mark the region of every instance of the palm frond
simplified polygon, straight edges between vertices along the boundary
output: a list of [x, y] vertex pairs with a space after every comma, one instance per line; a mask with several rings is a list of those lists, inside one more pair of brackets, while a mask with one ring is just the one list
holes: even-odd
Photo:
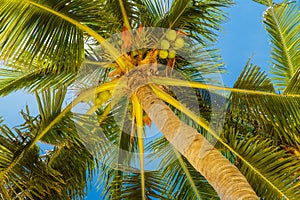
[[90, 44], [86, 44], [86, 58], [77, 74], [76, 81], [71, 85], [72, 89], [78, 90], [82, 90], [97, 86], [98, 85], [107, 81], [109, 81], [108, 73], [115, 68], [110, 67], [110, 65], [117, 64], [113, 63], [113, 62], [110, 55], [106, 55], [107, 52], [103, 52], [104, 50], [97, 45]]
[[[247, 113], [250, 124], [259, 128], [261, 132], [265, 133], [265, 136], [271, 138], [279, 144], [284, 144], [290, 146], [297, 146], [300, 144], [299, 135], [299, 131], [296, 125], [300, 122], [299, 103], [299, 97], [287, 96], [280, 96], [278, 95], [274, 96], [243, 94], [232, 94], [230, 109], [232, 114], [241, 112]], [[233, 87], [243, 88], [274, 92], [274, 89], [270, 81], [264, 73], [260, 72], [258, 67], [250, 65], [246, 66], [241, 75]]]
[[[119, 26], [119, 31], [121, 31], [124, 23], [126, 23], [125, 21], [128, 19], [129, 21], [129, 25], [132, 27], [136, 27], [138, 24], [138, 15], [135, 1], [129, 0], [110, 0], [106, 2], [104, 9], [108, 12], [113, 13], [113, 15], [115, 18], [116, 22], [118, 22]], [[125, 16], [127, 19], [124, 19]]]
[[[87, 139], [83, 139], [88, 146], [93, 147], [92, 152], [95, 157], [99, 162], [99, 166], [98, 170], [101, 172], [99, 186], [101, 188], [110, 186], [116, 188], [115, 184], [110, 181], [115, 181], [120, 178], [121, 174], [117, 170], [121, 166], [125, 167], [129, 167], [136, 164], [136, 158], [133, 153], [137, 151], [137, 140], [136, 136], [132, 141], [130, 134], [130, 126], [131, 122], [130, 117], [127, 106], [128, 102], [127, 100], [121, 101], [116, 104], [112, 108], [103, 119], [102, 116], [107, 110], [107, 106], [100, 107], [96, 112], [96, 122], [93, 123], [90, 129], [85, 129], [80, 131], [81, 135]], [[86, 124], [91, 122], [84, 122], [80, 124]], [[99, 131], [90, 131], [95, 129]], [[76, 121], [80, 121], [80, 118], [76, 120]], [[112, 192], [117, 193], [117, 190]], [[100, 135], [100, 137], [96, 135]]]
[[275, 75], [273, 78], [275, 86], [282, 91], [287, 85], [287, 84], [294, 74], [299, 67], [300, 59], [299, 53], [300, 45], [300, 39], [299, 34], [300, 24], [298, 19], [300, 18], [299, 7], [296, 3], [283, 3], [281, 4], [275, 4], [271, 6], [265, 11], [264, 16], [264, 21], [265, 27], [271, 38], [272, 49], [271, 54], [273, 68], [272, 66], [271, 73]]
[[214, 83], [215, 85], [220, 84], [220, 78], [218, 78], [219, 74], [224, 73], [225, 71], [224, 64], [222, 61], [219, 50], [211, 47], [212, 45], [207, 43], [205, 46], [201, 45], [197, 42], [193, 41], [186, 37], [186, 46], [183, 51], [179, 51], [176, 60], [174, 67], [174, 70], [182, 75], [182, 77], [175, 77], [178, 78], [184, 78], [190, 81], [203, 82], [210, 83]]
[[35, 91], [41, 91], [46, 89], [50, 87], [54, 88], [58, 88], [62, 85], [70, 85], [74, 81], [76, 77], [76, 73], [66, 72], [61, 72], [58, 74], [54, 74], [51, 72], [45, 72], [45, 69], [35, 68], [31, 70], [24, 70], [9, 68], [0, 68], [0, 96], [5, 96], [12, 92], [22, 89], [31, 93]]
[[[49, 144], [58, 145], [64, 142], [68, 138], [77, 144], [82, 145], [82, 141], [80, 137], [77, 133], [77, 128], [80, 127], [75, 125], [73, 120], [72, 120], [70, 111], [73, 106], [72, 102], [62, 111], [62, 105], [66, 91], [66, 88], [61, 88], [51, 94], [50, 90], [45, 92], [44, 93], [41, 98], [37, 98], [39, 106], [40, 114], [40, 119], [38, 123], [38, 128], [34, 129], [29, 132], [33, 140], [17, 155], [13, 159], [6, 168], [1, 171], [0, 176], [1, 178], [7, 176], [11, 171], [14, 167], [18, 166], [20, 161], [22, 161], [23, 157], [27, 155], [35, 146], [38, 141], [43, 141]], [[85, 130], [86, 133], [89, 133], [91, 129], [89, 130]], [[33, 124], [30, 120], [28, 124]], [[35, 124], [30, 126], [31, 128], [35, 126]], [[83, 97], [80, 96], [78, 100]]]
[[278, 146], [275, 146], [271, 140], [258, 136], [254, 136], [248, 128], [248, 132], [244, 130], [243, 131], [233, 126], [226, 126], [224, 129], [224, 136], [226, 137], [227, 143], [266, 178], [261, 179], [259, 175], [254, 172], [249, 166], [239, 159], [235, 158], [235, 163], [240, 170], [245, 176], [249, 182], [255, 189], [260, 198], [265, 199], [297, 199], [300, 197], [299, 188], [299, 170], [300, 168], [299, 161], [296, 156], [290, 154]]
[[[14, 132], [5, 125], [1, 125], [0, 130], [0, 168], [1, 178], [0, 193], [4, 199], [31, 199], [42, 198], [53, 193], [60, 194], [63, 190], [64, 181], [61, 174], [49, 169], [43, 159], [39, 156], [40, 148], [36, 145], [32, 148], [20, 159], [19, 163], [12, 168], [10, 168], [11, 163], [25, 150], [32, 139], [29, 134], [28, 130], [22, 131], [16, 128]], [[9, 169], [7, 173], [3, 174], [1, 173]]]
[[[65, 97], [67, 93], [67, 89], [63, 87], [60, 88], [53, 90], [50, 89], [45, 91], [41, 94], [36, 96], [39, 110], [39, 115], [36, 124], [36, 128], [31, 130], [31, 132], [34, 136], [34, 134], [39, 135], [40, 132], [45, 130], [56, 118], [59, 118], [43, 136], [39, 140], [44, 143], [57, 146], [60, 146], [66, 142], [71, 141], [76, 145], [82, 145], [90, 148], [90, 153], [94, 155], [98, 154], [103, 155], [106, 150], [105, 146], [99, 149], [99, 146], [103, 145], [103, 142], [107, 142], [105, 135], [103, 133], [98, 126], [98, 121], [96, 115], [87, 115], [80, 113], [72, 112], [68, 112], [60, 118], [59, 117], [62, 112], [63, 105], [65, 102]], [[29, 124], [32, 120], [28, 119], [24, 125]], [[30, 116], [27, 113], [26, 116]], [[101, 157], [98, 158], [100, 161]]]
[[275, 91], [270, 79], [268, 77], [265, 72], [261, 72], [260, 67], [250, 64], [250, 60], [249, 59], [241, 73], [234, 85], [234, 88], [246, 89], [250, 90], [259, 91], [263, 91], [275, 93]]
[[[66, 92], [66, 88], [60, 88], [51, 92], [51, 90], [45, 91], [37, 98], [40, 114], [35, 117], [31, 116], [28, 110], [22, 113], [25, 121], [20, 127], [20, 129], [16, 129], [17, 133], [22, 133], [21, 137], [21, 141], [14, 139], [17, 144], [23, 144], [20, 148], [11, 151], [11, 159], [2, 167], [0, 175], [2, 179], [7, 179], [9, 185], [13, 188], [16, 187], [20, 189], [28, 184], [36, 185], [35, 187], [45, 188], [46, 191], [39, 189], [35, 189], [41, 192], [39, 198], [44, 198], [51, 199], [52, 197], [57, 199], [74, 198], [82, 199], [85, 195], [85, 190], [87, 186], [87, 172], [92, 178], [92, 171], [94, 167], [94, 159], [93, 155], [83, 142], [84, 141], [78, 133], [79, 129], [72, 117], [71, 113], [67, 114], [47, 131], [45, 130], [61, 112]], [[54, 145], [54, 150], [49, 154], [43, 155], [41, 159], [46, 167], [45, 175], [53, 174], [53, 178], [57, 183], [53, 183], [47, 177], [43, 180], [52, 186], [42, 186], [38, 183], [33, 184], [31, 181], [26, 181], [25, 171], [23, 176], [19, 176], [25, 181], [19, 183], [6, 177], [14, 177], [16, 173], [15, 170], [20, 168], [23, 169], [24, 161], [35, 163], [29, 159], [35, 155], [39, 158], [39, 151], [37, 150], [37, 142], [45, 142], [43, 143]], [[31, 198], [31, 193], [25, 190], [27, 198]], [[42, 136], [38, 134], [45, 132]], [[33, 151], [38, 151], [34, 155]], [[35, 194], [40, 194], [34, 190]], [[2, 132], [8, 132], [3, 129]], [[84, 132], [91, 132], [89, 130]], [[89, 139], [92, 140], [91, 136]], [[8, 159], [3, 157], [3, 159]]]
[[207, 40], [211, 41], [215, 40], [216, 33], [213, 31], [219, 30], [221, 21], [222, 23], [225, 19], [224, 11], [220, 9], [231, 5], [232, 1], [228, 0], [216, 1], [204, 1], [178, 0], [174, 0], [170, 9], [170, 11], [162, 21], [162, 27], [176, 29], [181, 29], [187, 32], [191, 36], [195, 38], [198, 42], [202, 43]]
[[198, 42], [203, 43], [208, 41], [206, 40], [215, 41], [216, 37], [215, 31], [220, 28], [220, 23], [226, 19], [225, 14], [222, 9], [231, 5], [232, 1], [228, 0], [216, 1], [207, 1], [177, 0], [157, 0], [153, 1], [147, 0], [139, 0], [137, 4], [138, 9], [141, 22], [144, 26], [160, 27], [186, 31], [186, 32], [190, 37], [195, 38]]
[[[129, 124], [132, 123], [128, 116], [125, 112], [125, 119], [121, 124], [115, 122], [121, 120], [119, 115], [122, 115], [124, 111], [121, 107], [127, 107], [122, 104], [129, 102], [125, 101], [114, 108], [104, 120], [100, 123], [101, 130], [105, 136], [107, 141], [105, 145], [110, 144], [105, 154], [103, 154], [100, 163], [100, 171], [98, 187], [102, 189], [103, 193], [105, 199], [128, 199], [137, 198], [142, 199], [142, 189], [144, 188], [146, 199], [155, 197], [160, 199], [163, 196], [160, 196], [163, 190], [163, 184], [160, 179], [159, 173], [155, 172], [149, 172], [145, 171], [143, 176], [141, 176], [139, 168], [132, 168], [137, 165], [137, 161], [138, 157], [133, 154], [138, 151], [138, 142], [136, 136], [131, 142]], [[99, 109], [96, 115], [101, 116], [105, 109]], [[143, 177], [145, 185], [143, 188], [141, 184]], [[125, 125], [122, 127], [123, 122]]]
[[[1, 57], [6, 63], [19, 69], [31, 69], [31, 64], [34, 63], [41, 67], [46, 66], [52, 66], [52, 70], [59, 72], [65, 70], [74, 72], [80, 65], [84, 58], [83, 33], [80, 29], [59, 17], [31, 5], [26, 1], [12, 1], [2, 0], [0, 9], [1, 23], [0, 25], [1, 29], [0, 39], [1, 49], [0, 53]], [[76, 16], [76, 11], [82, 2], [78, 1], [66, 1], [42, 1], [43, 4], [72, 17], [76, 18], [81, 16]], [[87, 5], [87, 11], [89, 8]]]
[[300, 121], [300, 115], [299, 111], [300, 107], [299, 102], [300, 98], [286, 97], [249, 97], [247, 105], [249, 109], [248, 114], [251, 114], [258, 124], [258, 125], [264, 132], [269, 134], [278, 144], [284, 144], [290, 146], [299, 147], [300, 141], [300, 136], [299, 138], [300, 131], [297, 125]]
[[[108, 4], [109, 4], [113, 1], [95, 1], [91, 0], [85, 1], [83, 2], [78, 0], [74, 2], [69, 0], [69, 3], [75, 5], [72, 9], [71, 13], [75, 15], [74, 19], [78, 20], [81, 23], [87, 26], [105, 38], [108, 38], [113, 34], [119, 31], [121, 31], [122, 23], [120, 23], [119, 13], [117, 14], [110, 9], [108, 9]], [[76, 4], [81, 6], [77, 7], [76, 8]]]
[[149, 0], [138, 0], [137, 3], [138, 1], [139, 16], [141, 19], [141, 23], [149, 27], [157, 26], [159, 23], [163, 18], [169, 11], [171, 7], [172, 3], [172, 0], [153, 0], [155, 1]]
[[[234, 85], [234, 88], [243, 89], [247, 89], [257, 91], [264, 91], [268, 92], [275, 93], [275, 91], [272, 84], [270, 79], [269, 79], [265, 73], [260, 71], [260, 67], [250, 64], [250, 60], [248, 60], [241, 73]], [[240, 94], [232, 93], [231, 96], [231, 105], [230, 109], [234, 112], [238, 110], [242, 110], [248, 113], [248, 109], [245, 108], [245, 101], [248, 101], [243, 98], [247, 95], [245, 94]]]
[[[49, 150], [43, 155], [41, 155], [49, 171], [55, 173], [55, 176], [61, 177], [62, 182], [60, 186], [62, 191], [57, 192], [52, 190], [43, 197], [46, 199], [65, 199], [69, 198], [78, 199], [83, 199], [86, 194], [88, 183], [89, 180], [91, 184], [96, 169], [97, 159], [101, 159], [107, 151], [106, 147], [103, 143], [107, 142], [105, 138], [98, 129], [95, 130], [96, 121], [91, 119], [91, 117], [72, 113], [68, 113], [47, 132], [39, 141], [53, 146], [53, 149]], [[27, 135], [34, 140], [41, 130], [45, 129], [61, 111], [62, 106], [66, 92], [66, 88], [62, 88], [59, 90], [49, 91], [44, 91], [37, 99], [40, 114], [35, 117], [31, 116], [28, 110], [22, 113], [25, 122], [20, 126], [22, 131], [27, 131]], [[26, 155], [30, 153], [30, 149], [24, 149], [24, 153], [19, 155]], [[17, 166], [21, 164], [19, 159], [16, 165]]]
[[[234, 85], [234, 88], [243, 89], [247, 89], [255, 91], [264, 91], [272, 93], [276, 93], [270, 79], [267, 77], [266, 73], [260, 71], [260, 67], [250, 64], [250, 58], [244, 67], [240, 75], [236, 81]], [[240, 94], [232, 93], [231, 96], [232, 100], [232, 104], [230, 108], [234, 110], [244, 110], [244, 104], [245, 104], [244, 99], [239, 97], [243, 97], [248, 94]]]
[[295, 72], [293, 76], [289, 81], [285, 89], [284, 90], [283, 94], [300, 94], [300, 80], [299, 82], [300, 76], [300, 67], [299, 67], [296, 72]]
[[[66, 92], [67, 92], [66, 88], [61, 87], [57, 90], [52, 90], [52, 91], [49, 89], [45, 91], [40, 95], [36, 95], [39, 111], [40, 120], [39, 124], [41, 130], [49, 125], [57, 115], [61, 113], [63, 104], [65, 99]], [[41, 139], [42, 142], [53, 145], [57, 145], [61, 143], [68, 137], [68, 134], [72, 134], [74, 133], [70, 132], [63, 131], [66, 124], [70, 126], [70, 130], [72, 130], [71, 125], [73, 123], [66, 123], [65, 119], [66, 120], [68, 120], [71, 118], [67, 115], [62, 119], [63, 123], [58, 123], [52, 127], [52, 130], [51, 130], [44, 135]]]
[[[139, 173], [139, 169], [133, 168], [127, 168], [122, 171], [118, 169], [111, 170], [109, 175], [110, 179], [108, 183], [105, 187], [106, 193], [104, 199], [112, 199], [110, 198], [117, 199], [167, 199], [161, 194], [165, 191], [167, 187], [167, 183], [160, 177], [160, 171], [145, 171], [145, 197], [142, 196], [141, 185], [141, 174]], [[121, 167], [122, 170], [122, 166]]]
[[91, 183], [94, 176], [95, 168], [95, 163], [94, 156], [90, 150], [84, 144], [79, 141], [71, 141], [71, 139], [67, 139], [69, 140], [56, 147], [45, 155], [48, 167], [52, 170], [55, 170], [57, 173], [62, 175], [64, 181], [63, 190], [60, 194], [50, 194], [44, 199], [65, 199], [69, 198], [78, 199], [84, 199], [87, 193], [88, 189], [88, 183], [92, 184]]

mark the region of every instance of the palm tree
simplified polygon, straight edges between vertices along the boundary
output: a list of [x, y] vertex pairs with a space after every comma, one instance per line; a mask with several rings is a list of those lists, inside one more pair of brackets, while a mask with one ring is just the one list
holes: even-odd
[[[6, 65], [0, 69], [0, 92], [2, 96], [21, 89], [36, 93], [39, 115], [33, 117], [27, 108], [22, 114], [25, 122], [13, 131], [5, 125], [1, 125], [0, 194], [2, 199], [57, 199], [84, 198], [88, 181], [92, 179], [98, 170], [102, 172], [101, 181], [105, 199], [211, 199], [215, 198], [228, 199], [281, 199], [297, 199], [299, 195], [299, 119], [299, 63], [298, 8], [295, 3], [287, 2], [275, 4], [271, 1], [256, 1], [269, 7], [264, 14], [264, 22], [271, 37], [274, 83], [257, 66], [247, 63], [233, 89], [211, 84], [204, 76], [221, 71], [222, 67], [218, 54], [211, 46], [216, 39], [215, 34], [225, 17], [221, 8], [232, 4], [230, 0], [214, 1], [209, 0], [203, 1], [179, 0], [168, 1], [148, 0], [58, 1], [4, 0], [0, 6], [0, 54]], [[175, 56], [165, 57], [166, 51], [150, 46], [166, 38], [173, 42], [170, 30], [176, 30], [174, 36], [182, 40], [172, 45], [178, 49]], [[222, 106], [222, 102], [226, 102], [228, 108], [221, 136], [210, 125], [217, 127], [217, 113], [213, 113], [213, 105]], [[193, 97], [188, 93], [182, 100], [173, 93], [183, 87], [193, 87], [201, 116], [194, 113], [188, 101]], [[153, 151], [155, 156], [161, 158], [159, 171], [149, 171], [145, 170], [144, 155], [147, 150]], [[148, 142], [143, 139], [145, 121], [149, 124], [149, 118], [164, 135]], [[65, 107], [64, 102], [71, 87], [79, 91], [78, 96]], [[82, 102], [91, 105], [87, 113], [78, 113], [72, 109]], [[232, 91], [226, 99], [219, 93], [214, 94], [220, 102], [213, 102], [211, 90]], [[53, 146], [46, 155], [40, 155], [38, 141]], [[186, 78], [182, 81], [172, 75], [175, 71]], [[139, 159], [123, 152], [139, 152]], [[162, 77], [159, 63], [167, 66]], [[142, 27], [157, 27], [158, 33]], [[208, 141], [216, 138], [217, 144], [213, 147]], [[138, 48], [143, 41], [149, 48]], [[135, 168], [130, 164], [139, 161], [139, 167]], [[111, 37], [116, 31], [121, 34]], [[277, 94], [275, 88], [283, 93]], [[121, 38], [122, 44], [117, 43]]]

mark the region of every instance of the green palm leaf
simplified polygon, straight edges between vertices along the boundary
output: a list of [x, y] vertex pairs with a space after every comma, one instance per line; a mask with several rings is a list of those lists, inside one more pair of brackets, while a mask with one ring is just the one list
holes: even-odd
[[235, 159], [235, 163], [243, 174], [244, 174], [249, 182], [255, 189], [258, 195], [263, 199], [299, 199], [300, 197], [299, 186], [300, 188], [298, 177], [299, 177], [300, 161], [294, 156], [281, 149], [277, 146], [275, 146], [273, 142], [260, 136], [253, 136], [253, 133], [242, 130], [234, 126], [226, 126], [224, 134], [229, 145], [262, 174], [267, 179], [260, 179], [259, 177], [249, 166], [239, 159]]
[[270, 79], [268, 77], [265, 72], [261, 72], [260, 67], [250, 64], [250, 60], [249, 59], [245, 66], [240, 75], [236, 81], [234, 85], [234, 88], [246, 89], [250, 90], [259, 91], [264, 91], [268, 92], [275, 93], [275, 91]]
[[[49, 169], [44, 161], [39, 155], [40, 150], [38, 146], [36, 145], [28, 151], [28, 153], [23, 156], [19, 163], [9, 170], [1, 179], [0, 190], [3, 198], [8, 199], [40, 199], [52, 193], [62, 193], [64, 181], [61, 175], [53, 170]], [[16, 157], [18, 157], [30, 143], [32, 139], [28, 129], [23, 130], [17, 129], [13, 131], [4, 125], [0, 125], [0, 172], [9, 169], [10, 165]]]
[[198, 41], [202, 43], [207, 40], [214, 41], [215, 39], [215, 34], [214, 30], [218, 30], [220, 28], [219, 24], [224, 21], [225, 15], [221, 8], [227, 7], [231, 5], [232, 1], [228, 0], [216, 1], [204, 1], [178, 0], [174, 0], [170, 9], [170, 11], [162, 21], [162, 27], [185, 30], [188, 33]]
[[219, 50], [212, 48], [212, 44], [207, 42], [205, 46], [201, 45], [197, 42], [190, 40], [192, 39], [187, 39], [187, 46], [184, 52], [180, 52], [175, 64], [174, 69], [182, 75], [182, 77], [174, 77], [176, 78], [180, 78], [184, 77], [187, 80], [199, 82], [214, 83], [215, 85], [220, 84], [219, 80], [218, 75], [225, 72], [224, 65], [221, 58]]
[[136, 3], [135, 1], [125, 0], [110, 0], [106, 2], [105, 6], [105, 10], [108, 12], [113, 13], [114, 16], [117, 21], [115, 21], [119, 24], [120, 28], [119, 31], [120, 31], [124, 24], [125, 26], [136, 27], [138, 23], [138, 17], [136, 7]]
[[[297, 157], [287, 151], [291, 147], [296, 149], [299, 144], [299, 131], [296, 125], [299, 123], [299, 99], [285, 96], [267, 96], [232, 94], [231, 99], [230, 111], [229, 115], [231, 119], [226, 122], [230, 124], [224, 128], [224, 134], [227, 139], [227, 143], [265, 177], [263, 181], [257, 182], [258, 178], [243, 162], [236, 158], [234, 154], [225, 154], [238, 165], [256, 191], [262, 198], [271, 199], [280, 199], [282, 198], [295, 199], [299, 198], [298, 188], [299, 186], [297, 177], [299, 168]], [[255, 89], [261, 91], [265, 91], [274, 92], [274, 89], [270, 81], [264, 73], [260, 72], [258, 67], [247, 64], [234, 86], [240, 88]], [[284, 147], [281, 150], [280, 146]]]
[[[139, 169], [131, 168], [127, 168], [125, 173], [118, 170], [118, 176], [112, 177], [112, 181], [106, 186], [106, 190], [105, 199], [143, 199], [142, 195], [141, 186], [141, 174], [139, 173]], [[145, 171], [144, 176], [145, 174], [145, 199], [167, 199], [161, 194], [166, 190], [167, 186], [166, 182], [160, 178], [160, 172], [156, 171]], [[110, 173], [113, 174], [115, 173]]]
[[84, 144], [79, 141], [71, 141], [70, 140], [60, 144], [60, 146], [56, 146], [53, 150], [48, 152], [46, 156], [47, 160], [47, 164], [49, 168], [56, 171], [57, 173], [62, 175], [64, 182], [63, 189], [61, 193], [56, 193], [50, 194], [44, 199], [67, 199], [71, 198], [76, 199], [83, 199], [87, 195], [88, 187], [88, 183], [91, 183], [94, 176], [95, 170], [95, 161], [93, 155], [90, 150], [85, 147]]
[[76, 77], [76, 74], [68, 72], [62, 72], [58, 74], [54, 74], [51, 72], [45, 72], [46, 69], [35, 68], [31, 70], [25, 70], [4, 68], [0, 68], [0, 96], [4, 96], [9, 94], [14, 91], [21, 90], [19, 89], [24, 89], [29, 92], [39, 91], [44, 90], [49, 87], [57, 88], [63, 85], [68, 85], [72, 83]]
[[[50, 91], [51, 89], [44, 91], [39, 97], [37, 94], [37, 101], [39, 109], [39, 115], [35, 117], [31, 116], [29, 112], [22, 112], [25, 122], [21, 125], [20, 129], [15, 129], [21, 138], [11, 139], [22, 146], [2, 153], [7, 156], [1, 158], [0, 161], [7, 161], [1, 168], [1, 180], [7, 181], [5, 184], [11, 185], [22, 192], [21, 199], [26, 198], [32, 199], [32, 195], [39, 195], [38, 198], [43, 199], [64, 199], [68, 198], [81, 199], [85, 196], [87, 184], [87, 173], [90, 179], [93, 177], [93, 173], [95, 162], [94, 157], [94, 153], [87, 148], [87, 144], [91, 145], [93, 140], [96, 140], [98, 145], [102, 141], [100, 137], [96, 138], [94, 134], [87, 134], [88, 140], [81, 136], [78, 131], [83, 131], [86, 133], [92, 132], [87, 123], [85, 128], [76, 123], [76, 117], [69, 113], [62, 118], [43, 135], [40, 139], [36, 139], [43, 130], [51, 124], [52, 120], [58, 116], [61, 112], [66, 93], [66, 88], [61, 88]], [[37, 162], [30, 160], [36, 157], [43, 161], [45, 173], [41, 168], [33, 165], [33, 169], [35, 169], [43, 181], [38, 182], [32, 182], [24, 177], [28, 172], [16, 171], [27, 165], [24, 160], [30, 164]], [[38, 141], [54, 146], [51, 150], [40, 158], [39, 151], [37, 144]], [[7, 129], [1, 128], [2, 133], [8, 135], [15, 135]], [[15, 181], [14, 177], [19, 177], [25, 182], [20, 182], [17, 178]], [[83, 121], [83, 116], [79, 116], [80, 120]], [[7, 139], [1, 141], [1, 146]], [[91, 122], [90, 117], [86, 121]], [[48, 183], [44, 187], [43, 182]], [[3, 149], [8, 149], [4, 145]], [[20, 176], [16, 173], [22, 173]], [[12, 147], [17, 145], [10, 145]], [[28, 187], [24, 187], [28, 184]]]
[[[17, 67], [18, 69], [31, 68], [30, 64], [35, 63], [38, 67], [51, 66], [53, 71], [60, 72], [64, 70], [69, 71], [75, 71], [80, 65], [84, 58], [83, 43], [83, 34], [80, 29], [58, 17], [44, 11], [23, 1], [10, 1], [2, 0], [0, 10], [1, 21], [0, 26], [2, 30], [0, 34], [0, 39], [1, 49], [0, 54], [2, 59], [9, 65]], [[43, 4], [52, 8], [73, 18], [80, 19], [81, 16], [76, 13], [81, 3], [80, 1], [70, 3], [70, 1], [48, 1]], [[87, 5], [87, 11], [89, 8]]]
[[[231, 111], [233, 114], [242, 111], [248, 114], [248, 118], [252, 119], [249, 123], [258, 127], [269, 137], [275, 140], [278, 144], [282, 143], [289, 146], [297, 146], [300, 144], [299, 135], [299, 131], [297, 127], [300, 117], [299, 97], [285, 96], [276, 96], [250, 95], [232, 94], [232, 102]], [[260, 72], [258, 67], [250, 65], [245, 67], [239, 78], [234, 85], [235, 88], [251, 89], [274, 92], [274, 89], [270, 81], [264, 73]]]
[[138, 6], [140, 13], [139, 17], [141, 18], [141, 22], [145, 25], [143, 26], [153, 27], [157, 26], [159, 23], [170, 9], [172, 2], [171, 0], [138, 0]]
[[[300, 115], [299, 111], [300, 107], [299, 102], [299, 98], [285, 97], [256, 97], [251, 98], [250, 96], [248, 106], [253, 111], [249, 112], [253, 117], [253, 118], [258, 120], [260, 126], [264, 132], [269, 134], [274, 140], [280, 144], [282, 143], [289, 146], [299, 146], [300, 142], [299, 131], [297, 124], [299, 123]], [[272, 102], [272, 104], [269, 103]]]
[[[116, 123], [116, 121], [120, 120], [120, 116], [124, 111], [122, 107], [126, 107], [127, 106], [122, 103], [128, 103], [127, 101], [122, 102], [120, 100], [121, 106], [116, 106], [101, 123], [100, 126], [107, 140], [106, 144], [110, 143], [107, 153], [101, 155], [101, 157], [97, 156], [101, 165], [99, 169], [102, 172], [99, 176], [100, 181], [99, 182], [98, 188], [104, 188], [103, 193], [105, 199], [128, 199], [137, 198], [142, 199], [142, 189], [140, 171], [141, 170], [133, 168], [136, 164], [138, 157], [133, 155], [138, 151], [137, 137], [134, 137], [133, 141], [130, 141], [130, 131], [128, 124], [132, 123], [127, 114], [125, 114], [124, 124], [128, 126], [120, 127], [120, 123]], [[158, 198], [162, 198], [163, 184], [160, 179], [159, 173], [155, 172], [149, 172], [145, 171], [145, 197], [146, 199], [154, 197]], [[105, 108], [97, 110], [97, 115], [101, 116]], [[121, 131], [122, 127], [124, 131]]]
[[206, 42], [207, 40], [214, 41], [216, 35], [214, 31], [220, 28], [219, 24], [225, 20], [225, 14], [221, 8], [227, 7], [231, 5], [232, 1], [228, 0], [216, 1], [204, 1], [180, 0], [157, 0], [153, 1], [147, 0], [139, 0], [137, 6], [140, 12], [141, 23], [147, 26], [151, 26], [168, 28], [177, 30], [180, 29], [187, 32], [187, 34], [202, 43]]
[[264, 16], [264, 21], [265, 27], [271, 38], [272, 48], [271, 56], [272, 58], [272, 66], [271, 73], [274, 74], [274, 82], [277, 87], [281, 90], [285, 88], [287, 84], [294, 74], [299, 67], [300, 59], [299, 53], [300, 43], [300, 39], [299, 34], [300, 24], [298, 19], [300, 18], [299, 7], [296, 3], [289, 3], [287, 4], [276, 4], [272, 5], [265, 11]]
[[293, 76], [289, 81], [283, 93], [284, 94], [300, 94], [300, 83], [299, 79], [300, 75], [300, 67], [299, 67], [296, 72], [295, 72]]

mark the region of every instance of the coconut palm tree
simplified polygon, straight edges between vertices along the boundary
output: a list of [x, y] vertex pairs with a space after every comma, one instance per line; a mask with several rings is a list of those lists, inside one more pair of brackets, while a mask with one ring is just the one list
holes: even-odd
[[[12, 130], [5, 125], [1, 125], [0, 194], [2, 199], [83, 199], [89, 182], [99, 169], [104, 199], [259, 199], [297, 199], [299, 195], [299, 118], [299, 63], [298, 8], [292, 1], [274, 5], [272, 1], [256, 1], [269, 7], [264, 14], [264, 22], [271, 37], [272, 47], [273, 83], [257, 66], [247, 63], [233, 88], [223, 87], [205, 76], [220, 72], [222, 65], [218, 54], [212, 47], [218, 29], [225, 18], [222, 8], [233, 4], [228, 0], [216, 1], [208, 0], [202, 1], [180, 0], [166, 1], [131, 0], [75, 1], [65, 0], [61, 1], [3, 0], [0, 6], [0, 54], [5, 66], [0, 69], [0, 94], [3, 96], [20, 89], [36, 94], [39, 114], [33, 117], [28, 108], [21, 112], [25, 123]], [[148, 141], [143, 137], [145, 124], [157, 127], [164, 135]], [[151, 171], [146, 169], [145, 160], [150, 160], [160, 158], [159, 170]], [[41, 154], [39, 141], [52, 146], [46, 154]], [[69, 90], [77, 91], [75, 99], [65, 106]], [[89, 106], [86, 113], [76, 112], [75, 107], [81, 104]], [[226, 98], [218, 91], [231, 92]], [[145, 158], [148, 151], [156, 153]]]

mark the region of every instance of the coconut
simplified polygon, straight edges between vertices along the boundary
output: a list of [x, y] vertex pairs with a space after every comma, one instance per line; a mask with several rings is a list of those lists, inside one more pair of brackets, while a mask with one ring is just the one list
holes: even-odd
[[160, 50], [159, 53], [159, 57], [162, 59], [166, 59], [168, 56], [168, 51], [166, 50]]
[[170, 45], [170, 43], [166, 40], [162, 39], [164, 40], [161, 40], [161, 49], [169, 49]]
[[174, 47], [175, 49], [179, 49], [183, 47], [185, 43], [184, 39], [180, 37], [176, 39], [175, 42]]
[[177, 35], [176, 31], [174, 30], [169, 30], [166, 34], [166, 38], [171, 41], [174, 41], [176, 39]]
[[175, 58], [176, 54], [176, 51], [172, 49], [173, 50], [169, 50], [168, 54], [168, 58], [173, 59], [171, 58]]

